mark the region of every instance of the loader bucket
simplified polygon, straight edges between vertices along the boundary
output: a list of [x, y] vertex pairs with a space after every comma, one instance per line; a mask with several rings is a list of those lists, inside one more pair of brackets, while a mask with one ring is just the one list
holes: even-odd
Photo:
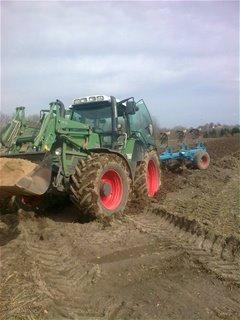
[[[51, 165], [51, 157], [45, 157], [43, 161], [38, 164], [33, 170], [18, 180], [12, 185], [7, 185], [1, 184], [0, 189], [0, 194], [16, 195], [20, 195], [39, 196], [44, 194], [48, 189], [50, 185], [51, 181], [52, 172]], [[19, 158], [21, 157], [16, 157]]]
[[18, 189], [19, 193], [26, 195], [40, 195], [44, 194], [47, 190], [50, 184], [51, 180], [51, 169], [47, 167], [39, 165], [35, 170], [21, 179], [16, 183], [16, 188]]

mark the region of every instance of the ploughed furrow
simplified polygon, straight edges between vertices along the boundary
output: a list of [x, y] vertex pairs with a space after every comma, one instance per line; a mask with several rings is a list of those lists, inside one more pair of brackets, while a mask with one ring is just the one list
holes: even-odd
[[[129, 218], [141, 232], [147, 233], [160, 238], [165, 234], [164, 242], [172, 242], [174, 246], [179, 246], [188, 252], [191, 258], [205, 269], [212, 271], [219, 277], [233, 282], [238, 285], [240, 285], [240, 241], [233, 236], [225, 237], [214, 233], [202, 227], [197, 221], [189, 219], [185, 217], [176, 215], [160, 208], [158, 205], [152, 205], [149, 209], [149, 213], [151, 216], [145, 215], [144, 220], [143, 217], [134, 217], [134, 219]], [[155, 219], [152, 217], [151, 213], [156, 215]]]

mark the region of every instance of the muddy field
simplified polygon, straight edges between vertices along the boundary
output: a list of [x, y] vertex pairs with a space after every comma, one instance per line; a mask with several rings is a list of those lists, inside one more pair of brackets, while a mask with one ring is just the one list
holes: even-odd
[[212, 160], [210, 168], [206, 171], [190, 170], [185, 168], [179, 172], [163, 172], [163, 185], [159, 197], [143, 208], [140, 204], [134, 204], [126, 216], [113, 220], [109, 226], [103, 225], [95, 221], [80, 219], [75, 209], [71, 205], [50, 211], [42, 215], [20, 211], [15, 214], [2, 215], [0, 225], [1, 265], [1, 289], [0, 310], [2, 319], [81, 319], [85, 320], [102, 319], [118, 320], [139, 319], [185, 320], [190, 319], [240, 319], [240, 225], [239, 200], [239, 137], [226, 138], [206, 141]]

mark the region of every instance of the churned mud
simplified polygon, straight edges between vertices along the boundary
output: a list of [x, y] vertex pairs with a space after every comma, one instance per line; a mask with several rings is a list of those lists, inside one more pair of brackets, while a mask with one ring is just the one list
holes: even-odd
[[240, 259], [238, 190], [239, 160], [238, 154], [239, 144], [236, 136], [232, 138], [208, 141], [209, 152], [212, 157], [211, 167], [205, 171], [183, 169], [180, 173], [163, 172], [163, 184], [161, 192], [157, 199], [143, 208], [140, 202], [129, 209], [129, 214], [118, 219], [114, 219], [108, 227], [97, 222], [79, 218], [77, 211], [70, 205], [41, 214], [21, 212], [1, 215], [0, 228], [1, 262], [1, 287], [0, 310], [2, 319], [121, 319], [184, 319], [240, 319]]

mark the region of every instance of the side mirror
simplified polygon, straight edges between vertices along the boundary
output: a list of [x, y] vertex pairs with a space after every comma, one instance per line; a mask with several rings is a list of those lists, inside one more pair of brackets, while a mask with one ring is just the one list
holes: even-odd
[[133, 115], [134, 113], [135, 115], [136, 109], [136, 103], [133, 101], [128, 100], [126, 103], [126, 110], [127, 114]]

